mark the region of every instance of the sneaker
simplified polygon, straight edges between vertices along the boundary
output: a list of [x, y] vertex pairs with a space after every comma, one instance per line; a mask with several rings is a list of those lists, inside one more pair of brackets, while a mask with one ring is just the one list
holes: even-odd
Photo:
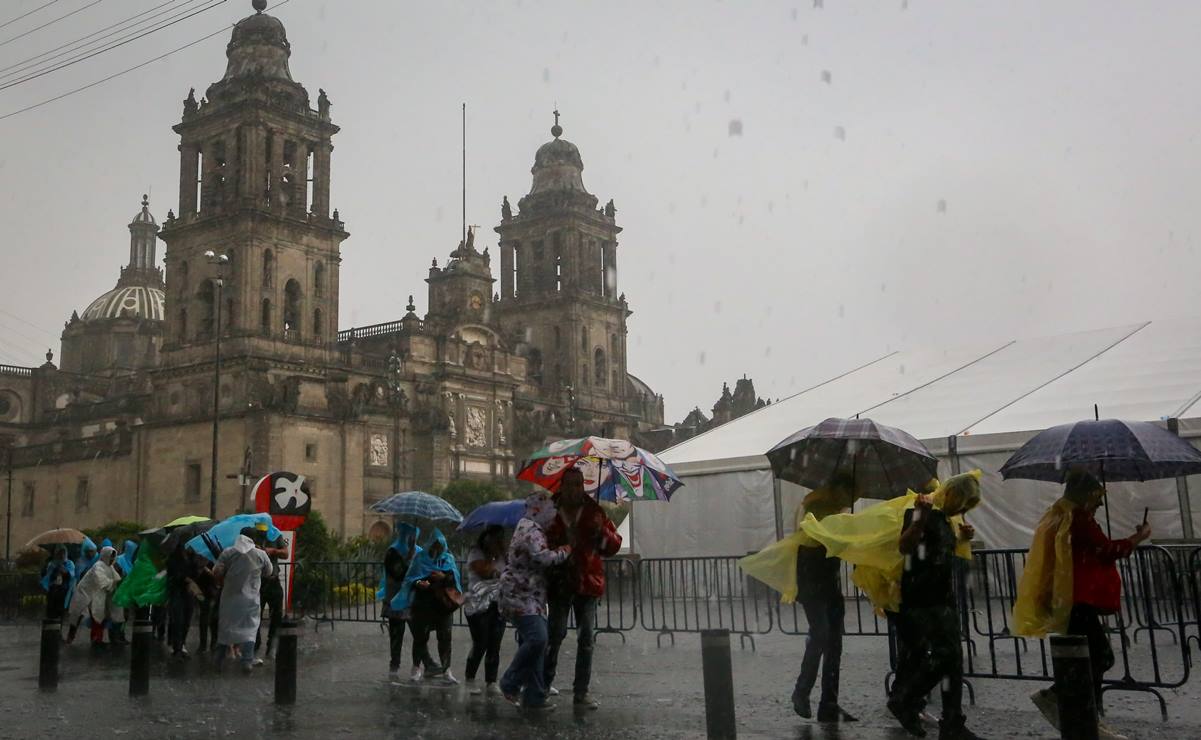
[[190, 657], [190, 654], [186, 647], [180, 647], [178, 652], [182, 657], [186, 658]]
[[241, 665], [241, 670], [244, 675], [250, 675], [253, 671], [253, 664], [242, 662]]
[[516, 707], [521, 708], [521, 699], [519, 693], [507, 693], [502, 691], [502, 695], [505, 700]]
[[252, 662], [252, 666], [257, 667], [264, 665], [264, 659], [255, 657]]
[[484, 694], [485, 688], [470, 681], [468, 682], [469, 690], [469, 694], [473, 696], [480, 696]]
[[485, 690], [485, 694], [490, 697], [501, 696], [505, 696], [496, 682], [486, 683]]
[[575, 709], [588, 710], [595, 710], [599, 709], [599, 703], [588, 693], [574, 695], [573, 706]]
[[1031, 700], [1044, 717], [1056, 730], [1060, 730], [1060, 722], [1058, 702], [1057, 697], [1051, 689], [1042, 689], [1029, 696]]
[[460, 683], [458, 679], [454, 676], [449, 668], [442, 673], [441, 677], [444, 682], [450, 685], [456, 685]]
[[553, 686], [550, 686], [547, 692], [547, 696], [550, 697], [559, 696], [560, 694], [559, 690]]
[[894, 698], [890, 698], [887, 703], [887, 708], [899, 722], [904, 729], [912, 735], [918, 737], [926, 737], [926, 732], [916, 712], [904, 706]]
[[410, 680], [414, 682], [418, 682], [422, 681], [424, 674], [424, 668], [420, 664], [413, 667], [410, 676]]
[[1127, 736], [1120, 734], [1104, 723], [1099, 721], [1098, 724], [1098, 736], [1099, 740], [1128, 740]]
[[793, 695], [792, 700], [794, 711], [798, 716], [807, 719], [811, 719], [813, 715], [809, 698]]
[[394, 675], [398, 674], [399, 670], [399, 664], [390, 664], [388, 671], [389, 675]]

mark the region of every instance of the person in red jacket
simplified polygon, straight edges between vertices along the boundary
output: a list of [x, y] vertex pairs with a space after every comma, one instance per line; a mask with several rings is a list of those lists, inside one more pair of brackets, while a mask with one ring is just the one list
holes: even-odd
[[567, 544], [572, 547], [571, 557], [553, 573], [548, 574], [549, 588], [549, 645], [544, 672], [546, 687], [553, 687], [560, 647], [566, 635], [569, 615], [574, 612], [578, 640], [573, 688], [575, 708], [597, 710], [598, 704], [589, 693], [597, 605], [605, 590], [604, 558], [616, 555], [621, 545], [622, 539], [600, 505], [585, 493], [583, 474], [573, 467], [563, 474], [559, 491], [555, 497], [558, 514], [547, 531], [548, 546], [554, 548]]
[[[1075, 505], [1071, 512], [1070, 537], [1072, 556], [1072, 605], [1067, 627], [1067, 634], [1086, 636], [1088, 643], [1094, 692], [1098, 709], [1102, 706], [1101, 693], [1104, 674], [1115, 664], [1114, 655], [1101, 617], [1120, 611], [1121, 579], [1115, 562], [1130, 556], [1136, 546], [1150, 537], [1151, 531], [1147, 523], [1141, 523], [1130, 537], [1117, 540], [1110, 539], [1095, 518], [1096, 511], [1105, 502], [1105, 490], [1098, 480], [1084, 471], [1073, 471], [1066, 479], [1064, 498]], [[1052, 687], [1035, 693], [1031, 698], [1050, 723], [1059, 728], [1058, 704]], [[1123, 737], [1101, 723], [1098, 736], [1114, 740]]]

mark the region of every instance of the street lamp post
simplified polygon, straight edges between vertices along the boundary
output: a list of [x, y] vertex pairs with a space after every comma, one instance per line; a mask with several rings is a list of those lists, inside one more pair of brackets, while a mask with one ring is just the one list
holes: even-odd
[[394, 420], [394, 429], [392, 449], [392, 489], [394, 493], [400, 492], [401, 433], [400, 425], [402, 412], [407, 399], [401, 386], [401, 379], [403, 371], [403, 359], [394, 348], [387, 361], [387, 373], [389, 392], [389, 400], [393, 410]]
[[6, 516], [5, 559], [6, 564], [11, 564], [12, 496], [13, 498], [13, 448], [10, 444], [7, 449], [7, 493]]
[[209, 519], [217, 520], [217, 488], [220, 380], [221, 358], [221, 313], [223, 297], [223, 268], [230, 262], [226, 254], [217, 254], [210, 250], [205, 252], [204, 256], [209, 263], [215, 266], [216, 276], [213, 281], [215, 289], [215, 322], [213, 328], [213, 335], [215, 339], [215, 349], [212, 436], [210, 490], [210, 502]]

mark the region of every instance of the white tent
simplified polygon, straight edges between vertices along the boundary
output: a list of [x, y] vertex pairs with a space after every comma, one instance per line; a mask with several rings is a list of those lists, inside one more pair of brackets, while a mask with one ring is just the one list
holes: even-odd
[[[687, 484], [667, 503], [639, 502], [632, 524], [632, 535], [643, 557], [730, 555], [757, 549], [792, 530], [794, 511], [805, 489], [774, 481], [764, 452], [793, 432], [829, 417], [863, 417], [901, 428], [922, 440], [939, 458], [942, 475], [979, 468], [985, 472], [983, 505], [969, 516], [983, 544], [992, 547], [1026, 547], [1037, 518], [1058, 495], [1058, 486], [1028, 481], [1002, 481], [997, 471], [1008, 456], [1037, 432], [1051, 426], [1092, 417], [1095, 403], [1104, 418], [1163, 422], [1201, 447], [1201, 318], [1197, 319], [1152, 322], [1051, 337], [945, 349], [892, 353], [682, 443], [660, 455]], [[1201, 482], [1201, 478], [1111, 485], [1111, 515], [1114, 535], [1131, 531], [1148, 506], [1155, 539], [1190, 537], [1201, 528]]]

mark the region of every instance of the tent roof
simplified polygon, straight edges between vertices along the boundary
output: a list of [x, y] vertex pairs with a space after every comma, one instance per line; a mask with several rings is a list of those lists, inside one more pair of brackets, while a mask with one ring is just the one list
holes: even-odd
[[1098, 404], [1104, 417], [1152, 421], [1201, 415], [1201, 317], [1193, 319], [1160, 321], [1054, 336], [945, 349], [895, 352], [676, 445], [660, 455], [667, 464], [689, 468], [766, 467], [764, 452], [793, 432], [832, 416], [864, 416], [905, 430], [922, 440], [1035, 431], [1092, 416], [1093, 404]]

